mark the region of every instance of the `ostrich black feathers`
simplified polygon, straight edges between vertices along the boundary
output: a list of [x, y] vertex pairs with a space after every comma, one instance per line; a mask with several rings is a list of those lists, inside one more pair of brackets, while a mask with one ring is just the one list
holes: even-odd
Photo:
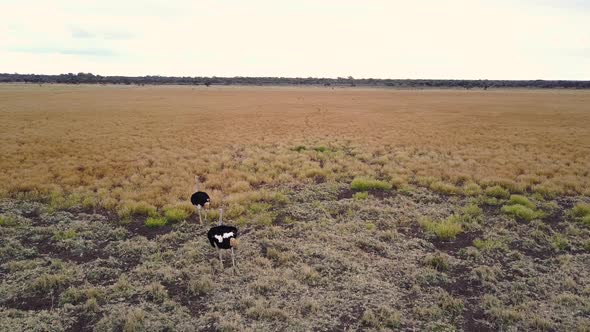
[[231, 242], [232, 238], [236, 239], [238, 236], [238, 230], [236, 227], [223, 225], [213, 227], [208, 231], [207, 236], [211, 245], [214, 247], [216, 246], [221, 249], [232, 249]]
[[198, 191], [191, 195], [191, 203], [196, 206], [205, 207], [205, 203], [206, 204], [210, 202], [210, 198], [208, 194], [204, 192], [200, 191]]

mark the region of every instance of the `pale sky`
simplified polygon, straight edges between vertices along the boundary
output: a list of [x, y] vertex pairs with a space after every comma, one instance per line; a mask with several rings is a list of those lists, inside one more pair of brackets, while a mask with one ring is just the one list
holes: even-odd
[[540, 79], [590, 80], [590, 0], [445, 0], [384, 1], [370, 0], [320, 0], [178, 1], [152, 0], [148, 1], [114, 0], [83, 1], [57, 0], [52, 1], [0, 0], [0, 73], [38, 73], [51, 74], [87, 72], [104, 75], [232, 76], [338, 77], [373, 78]]

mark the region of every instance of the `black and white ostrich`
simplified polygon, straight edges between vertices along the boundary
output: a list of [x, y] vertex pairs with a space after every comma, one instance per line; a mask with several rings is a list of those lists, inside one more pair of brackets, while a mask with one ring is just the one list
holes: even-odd
[[238, 229], [235, 227], [226, 225], [222, 225], [222, 217], [223, 209], [220, 209], [219, 221], [217, 226], [213, 227], [208, 231], [207, 236], [209, 241], [211, 245], [217, 249], [219, 256], [222, 270], [223, 266], [222, 254], [220, 249], [231, 249], [232, 265], [235, 271], [236, 270], [234, 249], [238, 244], [237, 236], [238, 238]]
[[208, 194], [199, 190], [199, 180], [198, 176], [195, 176], [195, 193], [192, 194], [191, 199], [191, 203], [196, 206], [198, 211], [199, 217], [199, 222], [202, 223], [201, 214], [201, 208], [208, 208], [210, 204], [210, 198]]

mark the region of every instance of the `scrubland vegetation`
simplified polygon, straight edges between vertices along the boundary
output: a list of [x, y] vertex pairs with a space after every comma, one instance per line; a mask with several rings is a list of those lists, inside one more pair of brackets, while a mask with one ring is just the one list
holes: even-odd
[[[586, 331], [590, 329], [590, 130], [590, 93], [581, 91], [419, 91], [244, 88], [33, 86], [0, 85], [0, 238], [0, 330], [76, 331], [245, 330], [468, 330], [553, 330]], [[218, 218], [218, 207], [223, 207], [226, 222], [239, 226], [243, 236], [238, 252], [239, 274], [221, 270], [215, 250], [210, 247], [204, 234]], [[212, 208], [204, 214], [205, 224], [199, 226], [195, 208], [189, 202], [195, 174], [212, 199]]]

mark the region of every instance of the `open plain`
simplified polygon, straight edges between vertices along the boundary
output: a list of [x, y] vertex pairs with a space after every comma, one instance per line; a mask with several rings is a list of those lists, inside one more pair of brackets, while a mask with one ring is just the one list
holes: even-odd
[[[295, 331], [390, 330], [481, 331], [505, 330], [590, 331], [590, 91], [569, 90], [409, 90], [345, 88], [37, 85], [0, 85], [0, 331], [103, 331], [284, 330]], [[216, 221], [221, 207], [225, 222], [241, 228], [237, 274], [228, 263], [221, 270], [215, 249], [208, 245], [205, 233]], [[189, 200], [196, 175], [213, 201], [201, 225]]]

